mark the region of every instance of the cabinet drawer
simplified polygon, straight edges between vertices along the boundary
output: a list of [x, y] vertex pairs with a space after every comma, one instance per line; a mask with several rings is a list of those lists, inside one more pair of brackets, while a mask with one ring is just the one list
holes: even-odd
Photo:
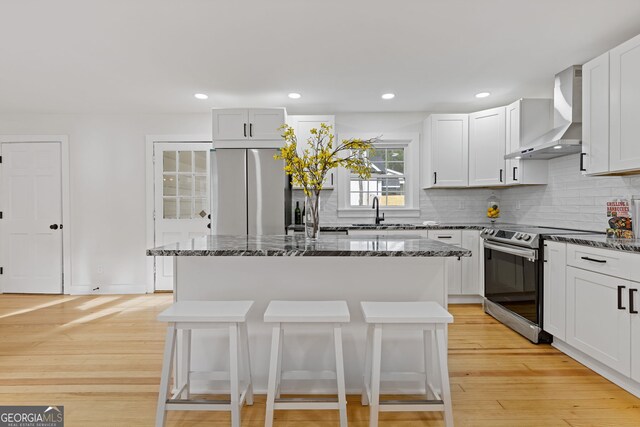
[[429, 239], [437, 240], [446, 243], [456, 245], [461, 245], [462, 241], [462, 234], [461, 230], [429, 230], [428, 235]]
[[632, 264], [640, 262], [640, 256], [624, 252], [578, 245], [567, 245], [567, 264], [571, 266], [612, 276], [631, 280], [633, 271], [638, 268]]

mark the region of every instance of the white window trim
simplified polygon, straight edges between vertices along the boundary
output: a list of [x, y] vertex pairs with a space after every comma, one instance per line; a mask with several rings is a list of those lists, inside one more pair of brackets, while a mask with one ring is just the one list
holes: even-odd
[[[386, 148], [405, 147], [405, 158], [406, 196], [406, 205], [402, 207], [380, 207], [380, 211], [385, 213], [385, 217], [391, 218], [398, 217], [419, 217], [420, 213], [419, 204], [419, 162], [420, 156], [419, 133], [360, 133], [346, 134], [340, 133], [340, 139], [346, 139], [359, 138], [363, 139], [378, 138], [379, 145]], [[341, 166], [338, 170], [338, 217], [355, 217], [370, 216], [372, 207], [352, 207], [349, 202], [350, 192], [350, 172]]]

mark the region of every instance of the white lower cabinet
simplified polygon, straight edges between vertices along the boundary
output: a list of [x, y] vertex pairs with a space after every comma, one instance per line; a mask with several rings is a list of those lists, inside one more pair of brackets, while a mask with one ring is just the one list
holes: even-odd
[[480, 247], [480, 232], [473, 230], [462, 230], [462, 242], [461, 246], [466, 249], [472, 250], [472, 257], [461, 257], [461, 267], [462, 271], [461, 278], [461, 293], [465, 295], [477, 295], [481, 294], [480, 277], [480, 261], [482, 258], [483, 254]]
[[615, 370], [627, 376], [631, 375], [631, 320], [628, 308], [628, 292], [631, 282], [591, 271], [584, 270], [573, 267], [567, 267], [567, 296], [566, 342], [570, 345]]
[[[640, 314], [631, 314], [631, 378], [635, 381], [640, 382]], [[636, 301], [636, 310], [639, 311], [637, 306], [640, 305], [640, 295], [640, 283], [632, 283], [633, 288], [639, 290], [635, 293]]]
[[545, 243], [544, 266], [543, 311], [543, 329], [555, 337], [564, 341], [566, 333], [566, 244], [560, 242], [548, 241]]

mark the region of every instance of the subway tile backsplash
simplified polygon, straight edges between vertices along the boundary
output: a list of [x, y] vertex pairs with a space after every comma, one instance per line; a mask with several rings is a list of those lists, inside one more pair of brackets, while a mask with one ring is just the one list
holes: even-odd
[[498, 191], [501, 199], [502, 221], [548, 226], [573, 228], [585, 230], [604, 231], [606, 224], [606, 201], [613, 198], [629, 198], [633, 195], [640, 195], [640, 175], [595, 177], [585, 176], [579, 171], [579, 154], [556, 158], [549, 161], [549, 184], [541, 186], [528, 186], [508, 188]]

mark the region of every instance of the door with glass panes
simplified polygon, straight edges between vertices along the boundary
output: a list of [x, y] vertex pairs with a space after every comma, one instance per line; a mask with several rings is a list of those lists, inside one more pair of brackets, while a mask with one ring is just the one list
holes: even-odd
[[[208, 235], [210, 220], [209, 158], [210, 142], [185, 143], [172, 143], [156, 142], [154, 146], [154, 191], [155, 211], [154, 246], [160, 246], [178, 242], [186, 242], [193, 238]], [[173, 257], [155, 257], [155, 290], [173, 290]]]

